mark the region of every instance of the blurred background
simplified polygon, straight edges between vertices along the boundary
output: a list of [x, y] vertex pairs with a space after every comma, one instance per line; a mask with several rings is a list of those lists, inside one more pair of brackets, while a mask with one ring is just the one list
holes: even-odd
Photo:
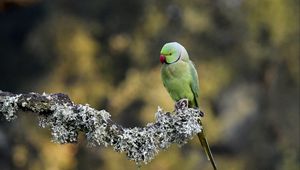
[[[159, 105], [167, 111], [173, 110], [173, 102], [162, 85], [160, 74], [159, 52], [164, 43], [175, 40], [185, 46], [198, 71], [200, 82], [200, 94], [201, 108], [206, 114], [204, 122], [211, 147], [219, 168], [225, 170], [298, 170], [300, 165], [299, 142], [299, 31], [299, 0], [193, 0], [187, 1], [173, 0], [169, 1], [153, 0], [91, 0], [87, 1], [77, 0], [0, 0], [0, 90], [16, 93], [39, 92], [55, 93], [60, 92], [68, 94], [74, 102], [83, 104], [88, 103], [96, 109], [104, 109], [110, 112], [113, 120], [126, 127], [142, 126], [154, 121], [154, 115]], [[128, 161], [125, 155], [114, 152], [111, 148], [90, 148], [82, 134], [78, 144], [62, 145], [51, 143], [50, 130], [40, 128], [36, 117], [29, 113], [21, 113], [18, 119], [10, 123], [0, 119], [0, 170], [16, 169], [45, 170], [120, 170], [135, 169], [135, 162]], [[141, 168], [145, 170], [211, 170], [211, 166], [195, 137], [192, 141], [180, 148], [176, 146], [162, 152], [149, 164]]]

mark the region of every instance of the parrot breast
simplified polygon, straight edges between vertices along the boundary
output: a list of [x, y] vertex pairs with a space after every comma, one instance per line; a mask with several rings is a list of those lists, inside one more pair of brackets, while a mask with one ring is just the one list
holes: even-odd
[[192, 80], [192, 76], [191, 76], [189, 64], [181, 60], [179, 60], [179, 61], [173, 64], [164, 64], [161, 71], [162, 80], [165, 87], [174, 101], [177, 101], [184, 98], [187, 98], [190, 102], [194, 100], [194, 96], [190, 85]]

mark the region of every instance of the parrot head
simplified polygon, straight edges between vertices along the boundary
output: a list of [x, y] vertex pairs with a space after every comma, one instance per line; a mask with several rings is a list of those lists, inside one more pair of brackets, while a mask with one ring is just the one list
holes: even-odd
[[176, 42], [169, 42], [171, 43], [166, 43], [162, 48], [160, 54], [160, 62], [163, 64], [170, 64], [175, 63], [180, 60], [187, 60], [189, 59], [188, 54], [185, 48], [180, 44]]

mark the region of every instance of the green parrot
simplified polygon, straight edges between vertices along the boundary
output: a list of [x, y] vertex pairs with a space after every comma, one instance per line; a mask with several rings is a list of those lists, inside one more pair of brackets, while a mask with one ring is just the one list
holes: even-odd
[[[176, 42], [171, 42], [165, 44], [162, 48], [160, 54], [160, 62], [162, 63], [161, 74], [162, 80], [165, 87], [174, 101], [177, 102], [182, 99], [188, 99], [189, 107], [199, 108], [199, 86], [198, 75], [193, 63], [189, 58], [188, 54], [186, 50], [183, 46]], [[210, 160], [213, 167], [216, 170], [216, 165], [214, 160], [208, 143], [203, 130], [198, 135], [200, 142], [206, 153], [208, 160]], [[202, 123], [199, 118], [199, 123], [202, 127]]]

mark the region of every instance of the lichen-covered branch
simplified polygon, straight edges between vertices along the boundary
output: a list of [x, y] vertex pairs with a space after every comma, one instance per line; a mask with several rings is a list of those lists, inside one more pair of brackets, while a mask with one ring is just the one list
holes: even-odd
[[187, 108], [187, 104], [177, 107], [174, 113], [166, 112], [159, 108], [155, 115], [155, 123], [149, 123], [144, 127], [125, 128], [117, 124], [111, 120], [111, 115], [103, 109], [99, 111], [90, 107], [89, 105], [74, 104], [67, 95], [61, 93], [53, 94], [40, 94], [36, 93], [22, 94], [14, 94], [7, 92], [0, 91], [0, 117], [4, 116], [7, 121], [15, 119], [19, 110], [26, 111], [30, 111], [37, 114], [39, 118], [39, 125], [44, 128], [50, 127], [52, 135], [53, 141], [61, 144], [77, 142], [79, 132], [84, 133], [89, 143], [93, 146], [111, 146], [116, 152], [125, 152], [129, 159], [135, 161], [137, 164], [150, 162], [159, 151], [167, 148], [174, 143], [181, 146], [202, 130], [197, 120], [201, 118], [199, 111], [191, 108]]

